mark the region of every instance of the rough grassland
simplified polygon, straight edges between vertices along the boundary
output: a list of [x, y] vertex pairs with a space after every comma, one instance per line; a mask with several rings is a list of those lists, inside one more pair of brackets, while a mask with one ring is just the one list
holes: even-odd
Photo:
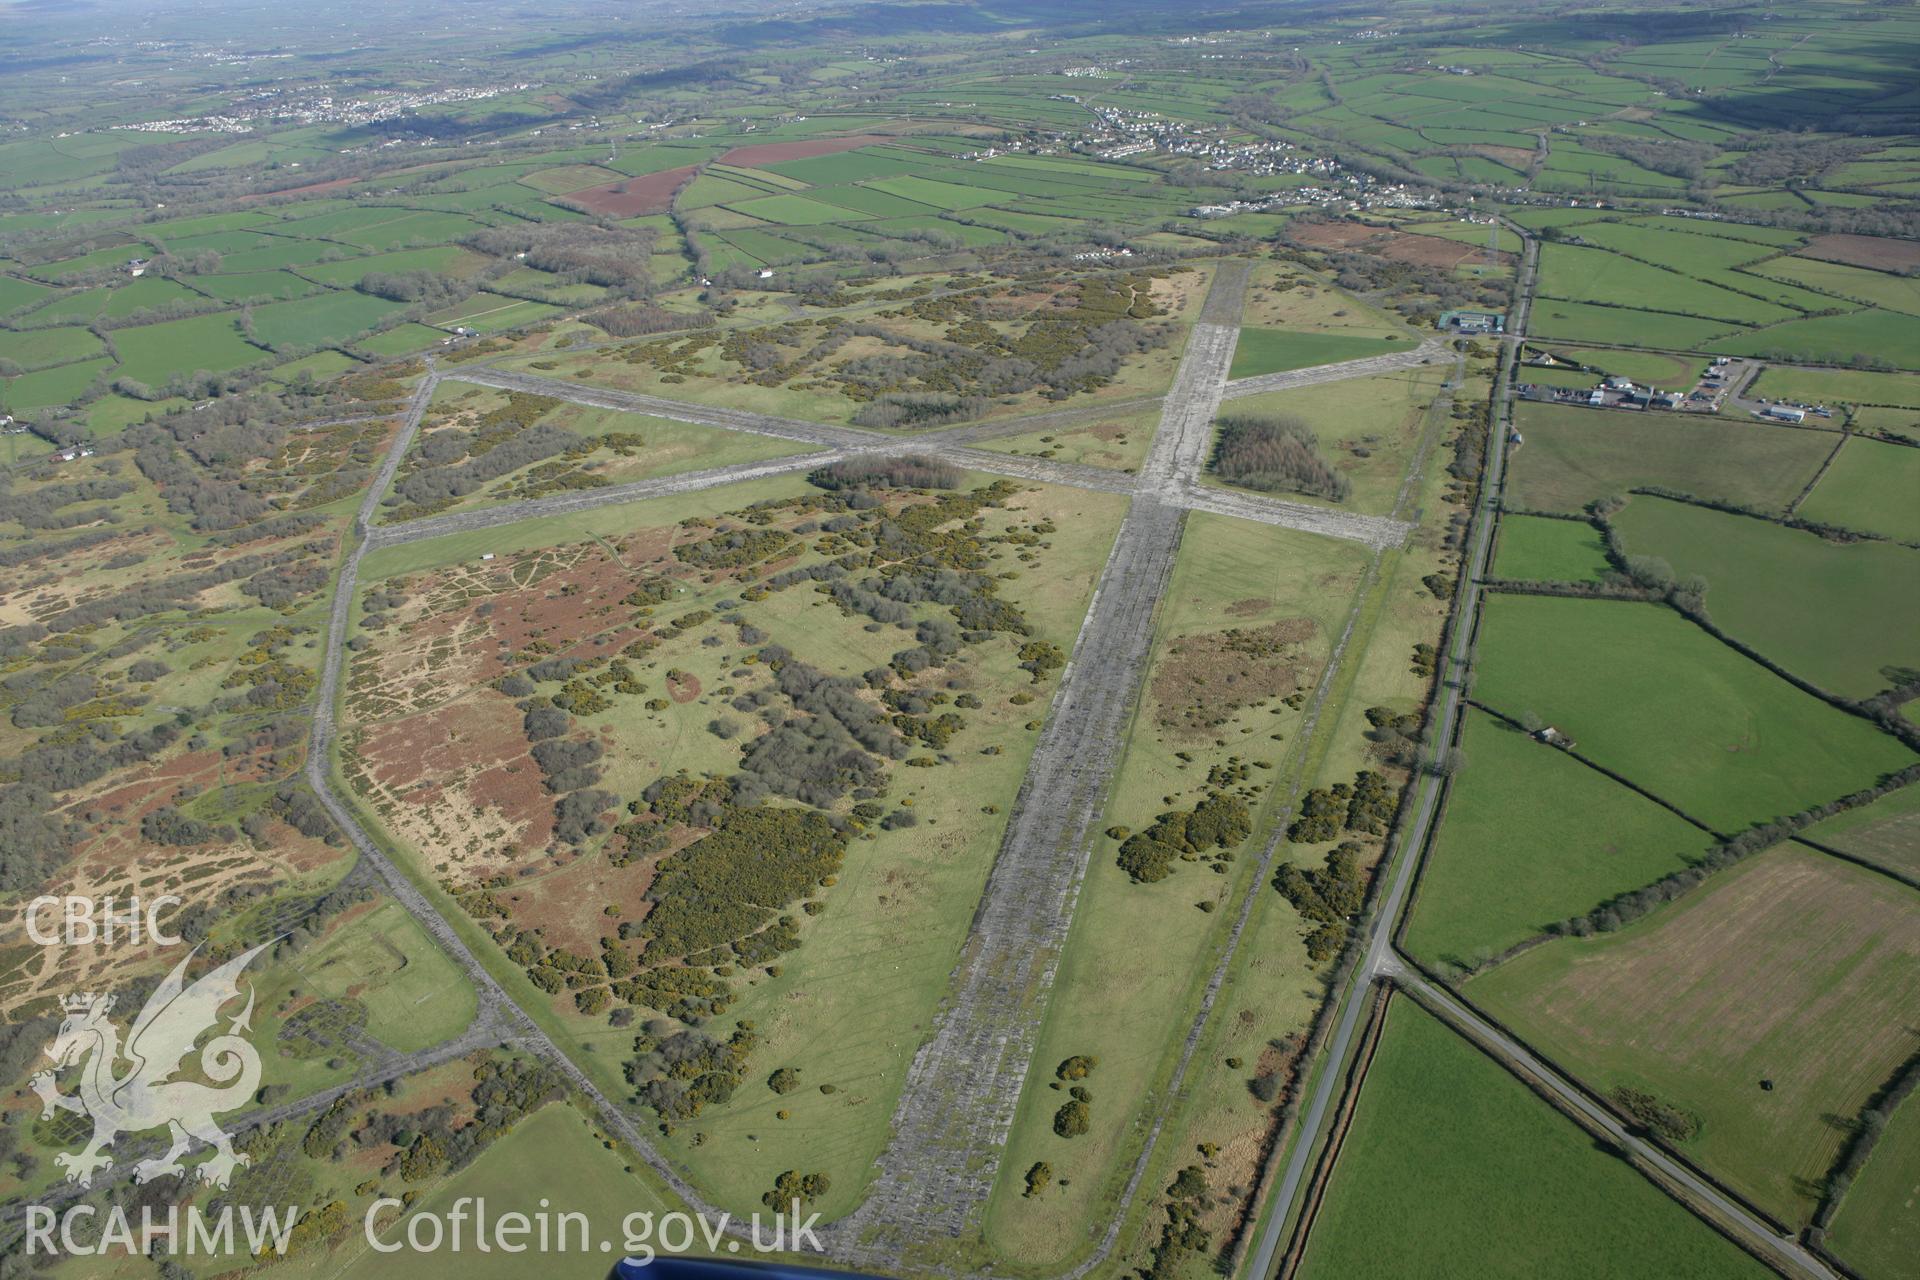
[[1468, 715], [1463, 743], [1465, 764], [1453, 784], [1445, 821], [1421, 879], [1418, 896], [1403, 942], [1424, 960], [1472, 966], [1555, 923], [1585, 912], [1617, 894], [1645, 885], [1675, 870], [1711, 845], [1711, 837], [1677, 816], [1562, 753], [1478, 710]]
[[1701, 1127], [1686, 1152], [1780, 1219], [1798, 1225], [1814, 1210], [1819, 1184], [1844, 1141], [1849, 1121], [1920, 1045], [1910, 996], [1920, 978], [1920, 934], [1912, 928], [1913, 890], [1834, 858], [1791, 845], [1751, 858], [1674, 904], [1613, 935], [1563, 940], [1533, 950], [1469, 982], [1467, 993], [1601, 1093], [1622, 1085], [1645, 1089], [1698, 1115]]
[[1835, 1219], [1828, 1242], [1830, 1248], [1872, 1280], [1892, 1280], [1912, 1274], [1913, 1259], [1920, 1256], [1920, 1109], [1909, 1100], [1897, 1110], [1864, 1169], [1856, 1178]]
[[1496, 577], [1532, 581], [1598, 581], [1608, 566], [1600, 532], [1585, 522], [1512, 515], [1501, 519], [1494, 571]]
[[1655, 1276], [1761, 1279], [1770, 1273], [1594, 1142], [1479, 1051], [1408, 1001], [1395, 1002], [1299, 1273], [1306, 1280], [1474, 1276], [1483, 1280], [1556, 1276], [1640, 1278]]
[[[910, 803], [921, 825], [851, 843], [825, 913], [809, 924], [805, 945], [781, 958], [781, 974], [741, 988], [727, 1019], [752, 1019], [763, 1037], [747, 1080], [728, 1103], [708, 1109], [666, 1143], [716, 1202], [736, 1212], [751, 1211], [776, 1175], [788, 1168], [828, 1171], [833, 1192], [813, 1206], [831, 1218], [851, 1210], [863, 1197], [886, 1138], [905, 1072], [945, 991], [1037, 736], [1024, 728], [1028, 717], [1041, 714], [1053, 690], [1015, 667], [1011, 652], [982, 656], [969, 678], [987, 706], [954, 741], [955, 765], [936, 770], [897, 769], [888, 796], [892, 804]], [[1042, 559], [1002, 588], [1036, 626], [1036, 636], [1070, 649], [1125, 506], [1120, 496], [1044, 488], [1016, 498], [1025, 520], [1047, 513], [1059, 527]], [[842, 660], [823, 647], [835, 611], [804, 591], [789, 591], [749, 608], [772, 635], [824, 670]], [[604, 1064], [616, 1064], [632, 1038], [600, 1023], [582, 1032]], [[803, 1088], [782, 1098], [765, 1087], [766, 1075], [780, 1065], [798, 1069]], [[850, 623], [844, 628], [889, 651], [899, 643], [889, 635], [869, 636]], [[1037, 695], [1031, 705], [1009, 706], [1007, 697], [1025, 690]], [[880, 661], [846, 655], [852, 671]], [[792, 611], [792, 621], [764, 611], [774, 603]], [[708, 1136], [698, 1148], [689, 1144], [696, 1130]], [[817, 1092], [824, 1083], [839, 1090], [830, 1096]]]
[[[1257, 827], [1225, 875], [1185, 862], [1158, 884], [1134, 884], [1116, 864], [1117, 843], [1098, 832], [1046, 1018], [987, 1217], [987, 1239], [1002, 1257], [1031, 1265], [1054, 1264], [1077, 1253], [1103, 1231], [1142, 1132], [1141, 1109], [1159, 1102], [1194, 1001], [1237, 905], [1264, 831]], [[1361, 548], [1298, 532], [1211, 516], [1193, 515], [1165, 598], [1149, 681], [1166, 669], [1171, 638], [1310, 616], [1316, 633], [1303, 644], [1299, 678], [1307, 689], [1318, 679], [1366, 559]], [[1172, 797], [1181, 808], [1202, 798], [1208, 767], [1232, 754], [1281, 763], [1297, 734], [1301, 713], [1250, 706], [1198, 742], [1167, 734], [1156, 721], [1158, 705], [1150, 693], [1136, 714], [1103, 822], [1144, 830]], [[1050, 1120], [1067, 1096], [1050, 1088], [1056, 1065], [1076, 1053], [1096, 1056], [1100, 1066], [1086, 1083], [1094, 1095], [1089, 1133], [1070, 1140], [1055, 1135]], [[1305, 1024], [1311, 1009], [1305, 952], [1290, 942], [1277, 962], [1293, 969], [1282, 1007], [1265, 1009], [1273, 1038]], [[1040, 1159], [1052, 1164], [1059, 1185], [1037, 1199], [1023, 1199], [1020, 1175]], [[1254, 771], [1253, 781], [1281, 787], [1285, 767]], [[1216, 904], [1210, 915], [1196, 906], [1202, 900]]]
[[1580, 752], [1617, 771], [1720, 830], [1733, 831], [1849, 794], [1912, 762], [1912, 753], [1865, 722], [1815, 699], [1715, 640], [1664, 606], [1535, 596], [1495, 596], [1487, 602], [1478, 645], [1475, 696], [1515, 719], [1532, 712], [1575, 738]]
[[1834, 816], [1812, 827], [1804, 833], [1809, 840], [1913, 877], [1920, 877], [1920, 786], [1909, 786], [1883, 796], [1868, 805]]
[[1920, 668], [1920, 552], [1884, 542], [1833, 543], [1814, 534], [1758, 520], [1650, 497], [1638, 497], [1613, 519], [1627, 552], [1664, 558], [1683, 576], [1697, 574], [1707, 580], [1706, 608], [1717, 627], [1821, 688], [1849, 697], [1866, 698], [1896, 683], [1881, 672], [1886, 667]]
[[1857, 438], [1848, 440], [1797, 512], [1804, 518], [1882, 534], [1910, 541], [1920, 540], [1920, 478], [1920, 449]]
[[1513, 455], [1507, 482], [1508, 500], [1523, 508], [1574, 512], [1590, 502], [1641, 485], [1658, 485], [1704, 497], [1720, 498], [1767, 509], [1784, 510], [1832, 450], [1833, 438], [1825, 433], [1666, 415], [1633, 414], [1555, 405], [1522, 404], [1516, 417], [1525, 442]]
[[1352, 483], [1351, 493], [1342, 503], [1291, 493], [1275, 495], [1291, 501], [1381, 515], [1390, 513], [1424, 432], [1430, 431], [1429, 409], [1450, 371], [1444, 366], [1432, 366], [1252, 396], [1226, 403], [1222, 415], [1279, 415], [1299, 417], [1318, 434], [1320, 454]]

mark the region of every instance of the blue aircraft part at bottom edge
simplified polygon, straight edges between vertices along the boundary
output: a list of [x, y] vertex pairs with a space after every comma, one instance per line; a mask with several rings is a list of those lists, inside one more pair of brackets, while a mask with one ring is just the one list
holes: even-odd
[[609, 1280], [885, 1280], [871, 1273], [855, 1272], [793, 1264], [660, 1254], [650, 1259], [624, 1258], [614, 1266]]

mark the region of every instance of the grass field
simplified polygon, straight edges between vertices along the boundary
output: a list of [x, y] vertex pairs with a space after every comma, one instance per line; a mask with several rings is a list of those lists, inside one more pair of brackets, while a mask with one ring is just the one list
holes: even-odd
[[1913, 496], [1920, 491], [1920, 449], [1864, 439], [1849, 439], [1797, 511], [1804, 518], [1882, 534], [1909, 541], [1920, 541], [1920, 504]]
[[1616, 345], [1627, 347], [1641, 345], [1670, 349], [1697, 349], [1703, 344], [1728, 333], [1733, 326], [1724, 321], [1671, 314], [1622, 306], [1601, 306], [1545, 297], [1538, 299], [1530, 315], [1530, 332], [1532, 336], [1555, 338], [1603, 346]]
[[1424, 439], [1445, 430], [1445, 423], [1431, 422], [1430, 408], [1449, 372], [1445, 367], [1431, 366], [1252, 396], [1225, 402], [1221, 415], [1289, 415], [1304, 420], [1319, 436], [1319, 454], [1351, 482], [1351, 493], [1342, 503], [1293, 493], [1281, 495], [1290, 500], [1380, 515], [1391, 513], [1406, 475]]
[[322, 944], [299, 955], [299, 971], [314, 990], [329, 997], [358, 999], [369, 1011], [367, 1031], [399, 1052], [414, 1052], [459, 1035], [471, 1021], [477, 1004], [473, 988], [398, 903], [389, 901], [332, 933]]
[[1641, 485], [1658, 485], [1703, 497], [1724, 499], [1771, 510], [1783, 510], [1813, 476], [1835, 443], [1829, 434], [1787, 428], [1660, 415], [1617, 413], [1570, 406], [1523, 403], [1515, 415], [1525, 443], [1512, 454], [1507, 485], [1510, 501], [1523, 508], [1577, 512], [1590, 502]]
[[[1920, 552], [1884, 542], [1835, 543], [1813, 534], [1755, 519], [1645, 496], [1636, 498], [1612, 520], [1628, 554], [1665, 558], [1681, 576], [1700, 575], [1707, 581], [1707, 614], [1726, 632], [1821, 688], [1849, 697], [1866, 698], [1898, 682], [1882, 672], [1886, 668], [1920, 668]], [[1782, 584], [1791, 584], [1789, 598], [1782, 600]]]
[[1715, 340], [1702, 349], [1718, 353], [1760, 355], [1783, 351], [1796, 361], [1844, 364], [1859, 358], [1881, 359], [1905, 369], [1920, 368], [1920, 317], [1881, 309], [1870, 308], [1839, 315], [1797, 319]]
[[1471, 967], [1558, 922], [1586, 912], [1617, 895], [1655, 881], [1708, 849], [1712, 837], [1666, 810], [1567, 755], [1476, 709], [1468, 714], [1462, 746], [1464, 762], [1453, 783], [1445, 819], [1422, 876], [1418, 896], [1403, 939], [1407, 949], [1429, 961]]
[[1597, 1144], [1477, 1049], [1405, 999], [1394, 1001], [1299, 1273], [1303, 1280], [1354, 1280], [1359, 1277], [1618, 1278], [1685, 1276], [1698, 1280], [1762, 1280], [1771, 1273]]
[[1517, 580], [1542, 581], [1598, 581], [1608, 568], [1603, 540], [1599, 531], [1586, 522], [1509, 514], [1500, 521], [1498, 546], [1494, 566], [1495, 576]]
[[1539, 290], [1543, 298], [1632, 308], [1658, 298], [1662, 310], [1740, 325], [1771, 323], [1793, 318], [1797, 314], [1785, 307], [1746, 296], [1689, 275], [1640, 262], [1599, 249], [1552, 243], [1545, 245], [1541, 253]]
[[122, 359], [120, 373], [156, 389], [175, 374], [190, 374], [202, 370], [219, 373], [271, 358], [269, 353], [244, 340], [231, 313], [220, 313], [114, 331], [114, 338]]
[[1132, 412], [1117, 410], [1110, 418], [983, 441], [980, 447], [994, 451], [1048, 458], [1066, 462], [1132, 471], [1144, 458], [1162, 414], [1158, 406]]
[[1383, 338], [1333, 333], [1294, 332], [1261, 328], [1243, 328], [1240, 333], [1229, 375], [1233, 379], [1343, 361], [1408, 349], [1414, 344], [1410, 339], [1398, 336]]
[[1911, 1274], [1913, 1260], [1920, 1255], [1920, 1111], [1910, 1100], [1897, 1109], [1869, 1160], [1842, 1201], [1827, 1242], [1832, 1250], [1871, 1280], [1894, 1280]]
[[1779, 366], [1768, 366], [1750, 388], [1751, 394], [1811, 403], [1837, 404], [1843, 403], [1920, 408], [1920, 375]]
[[1920, 787], [1908, 786], [1883, 796], [1868, 805], [1829, 818], [1803, 832], [1808, 839], [1913, 877], [1920, 878]]
[[1847, 795], [1912, 762], [1912, 753], [1865, 722], [1822, 703], [1708, 636], [1669, 609], [1655, 605], [1549, 597], [1497, 595], [1487, 600], [1479, 639], [1475, 697], [1511, 717], [1536, 714], [1576, 740], [1580, 751], [1722, 831], [1732, 831]]
[[[562, 1263], [551, 1253], [540, 1264], [557, 1275], [576, 1268], [582, 1276], [606, 1267], [606, 1257], [623, 1255], [623, 1221], [633, 1213], [662, 1214], [675, 1206], [634, 1174], [621, 1152], [607, 1149], [599, 1130], [569, 1104], [552, 1103], [524, 1119], [465, 1170], [439, 1183], [413, 1211], [445, 1215], [464, 1197], [483, 1199], [490, 1219], [513, 1211], [535, 1217], [553, 1190], [565, 1189], [564, 1203], [557, 1197], [547, 1212], [569, 1211], [585, 1214], [594, 1234], [573, 1264]], [[457, 1277], [461, 1280], [519, 1280], [528, 1274], [528, 1255], [469, 1249], [441, 1254], [375, 1251], [357, 1228], [339, 1248], [315, 1260], [311, 1274], [347, 1280], [412, 1280]], [[379, 1218], [381, 1244], [396, 1247], [408, 1219], [391, 1213]], [[306, 1270], [297, 1257], [280, 1268], [295, 1276]], [[613, 1245], [610, 1256], [598, 1253], [603, 1239]]]
[[1920, 1045], [1910, 995], [1920, 977], [1920, 935], [1912, 929], [1913, 890], [1834, 858], [1788, 844], [1720, 873], [1685, 898], [1611, 935], [1557, 941], [1524, 954], [1468, 982], [1467, 993], [1601, 1093], [1622, 1085], [1644, 1089], [1699, 1116], [1699, 1133], [1685, 1144], [1688, 1154], [1789, 1224], [1804, 1222], [1817, 1202], [1817, 1188], [1847, 1135], [1848, 1122]]

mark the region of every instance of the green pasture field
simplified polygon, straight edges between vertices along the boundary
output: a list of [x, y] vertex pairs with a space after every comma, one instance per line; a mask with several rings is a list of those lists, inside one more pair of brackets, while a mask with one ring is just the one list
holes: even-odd
[[1624, 307], [1657, 304], [1659, 310], [1743, 325], [1763, 324], [1793, 318], [1793, 310], [1753, 299], [1694, 277], [1643, 263], [1601, 250], [1548, 242], [1542, 249], [1539, 290], [1543, 297]]
[[1796, 513], [1807, 519], [1870, 531], [1910, 541], [1920, 541], [1920, 503], [1914, 500], [1920, 489], [1920, 449], [1855, 437], [1848, 439]]
[[49, 297], [55, 291], [47, 286], [8, 275], [0, 275], [0, 314], [8, 314]]
[[1525, 442], [1511, 454], [1507, 487], [1510, 503], [1524, 509], [1578, 512], [1595, 499], [1622, 494], [1634, 486], [1653, 485], [1782, 512], [1816, 473], [1835, 443], [1830, 433], [1674, 414], [1643, 414], [1524, 402], [1515, 414]]
[[1880, 797], [1869, 804], [1828, 818], [1801, 833], [1810, 841], [1846, 853], [1912, 878], [1920, 878], [1920, 786], [1909, 785]]
[[464, 326], [473, 328], [483, 333], [492, 333], [523, 325], [532, 324], [561, 312], [561, 308], [547, 304], [517, 299], [481, 292], [454, 307], [439, 312], [428, 318], [435, 324], [445, 327]]
[[1920, 1255], [1920, 1215], [1913, 1211], [1920, 1198], [1920, 1108], [1911, 1105], [1911, 1099], [1897, 1108], [1872, 1154], [1843, 1199], [1826, 1242], [1829, 1248], [1871, 1280], [1895, 1280], [1910, 1273], [1913, 1258]]
[[121, 373], [157, 389], [175, 373], [190, 374], [197, 371], [224, 372], [270, 358], [270, 354], [247, 342], [240, 333], [233, 313], [218, 313], [114, 331], [114, 340], [122, 358]]
[[[1703, 279], [1722, 279], [1732, 269], [1779, 252], [1774, 246], [1702, 233], [1623, 222], [1595, 224], [1582, 227], [1577, 234], [1583, 242], [1611, 250], [1687, 275]], [[1756, 282], [1731, 278], [1745, 291], [1755, 291]]]
[[1228, 377], [1234, 379], [1331, 363], [1408, 349], [1414, 342], [1398, 335], [1383, 338], [1358, 337], [1340, 333], [1317, 333], [1258, 328], [1242, 328]]
[[11, 362], [25, 371], [69, 363], [99, 355], [105, 349], [99, 339], [83, 327], [55, 327], [24, 331], [0, 330], [0, 358]]
[[324, 241], [301, 239], [283, 236], [257, 235], [255, 247], [222, 256], [221, 269], [222, 273], [242, 273], [318, 263], [322, 258], [352, 255], [352, 247]]
[[809, 183], [819, 188], [838, 187], [874, 178], [896, 176], [914, 172], [916, 166], [896, 153], [880, 153], [870, 147], [853, 151], [772, 163], [762, 166], [770, 171]]
[[138, 241], [128, 240], [83, 255], [33, 267], [32, 274], [44, 279], [58, 281], [87, 272], [121, 267], [130, 259], [136, 257], [152, 257], [155, 251], [151, 245]]
[[303, 297], [322, 291], [322, 287], [287, 271], [271, 270], [256, 272], [199, 276], [194, 278], [195, 288], [223, 302], [236, 302], [264, 299], [284, 300]]
[[845, 208], [800, 195], [771, 195], [730, 203], [726, 207], [766, 222], [794, 226], [853, 221], [859, 220], [858, 215]]
[[203, 303], [201, 296], [192, 289], [174, 280], [155, 277], [143, 277], [116, 287], [104, 287], [87, 290], [51, 301], [21, 320], [37, 325], [52, 322], [87, 324], [98, 319], [120, 320], [142, 311], [176, 302]]
[[1624, 1085], [1643, 1090], [1698, 1117], [1698, 1134], [1680, 1145], [1687, 1155], [1791, 1226], [1805, 1223], [1817, 1204], [1819, 1187], [1848, 1135], [1850, 1121], [1917, 1048], [1909, 995], [1920, 978], [1920, 946], [1911, 927], [1914, 890], [1876, 873], [1789, 843], [1719, 873], [1686, 896], [1611, 934], [1562, 939], [1533, 949], [1467, 982], [1466, 993], [1600, 1094]]
[[1602, 346], [1646, 346], [1673, 349], [1698, 349], [1719, 336], [1727, 334], [1732, 326], [1723, 321], [1617, 306], [1601, 306], [1543, 297], [1536, 299], [1531, 312], [1530, 333], [1537, 337], [1549, 337]]
[[1760, 1280], [1772, 1274], [1537, 1097], [1493, 1060], [1407, 999], [1395, 998], [1298, 1273], [1305, 1280], [1455, 1275], [1522, 1280], [1551, 1275], [1632, 1280], [1659, 1275], [1708, 1280]]
[[1221, 414], [1279, 414], [1301, 418], [1319, 435], [1319, 453], [1352, 482], [1348, 499], [1338, 503], [1302, 494], [1277, 494], [1288, 500], [1380, 515], [1391, 513], [1408, 469], [1425, 439], [1445, 425], [1434, 422], [1431, 407], [1449, 370], [1439, 365], [1409, 369], [1225, 401]]
[[110, 357], [101, 357], [32, 372], [5, 379], [4, 390], [0, 392], [0, 403], [7, 411], [17, 413], [21, 410], [63, 405], [79, 397], [97, 376], [115, 367]]
[[767, 196], [767, 192], [759, 187], [703, 172], [684, 186], [674, 198], [675, 207], [682, 210], [693, 210], [732, 202], [753, 200]]
[[1073, 219], [1052, 215], [1029, 213], [989, 207], [969, 212], [969, 217], [1004, 230], [1039, 235], [1074, 229], [1085, 224]]
[[811, 194], [815, 200], [829, 203], [838, 208], [884, 218], [931, 214], [937, 212], [932, 206], [864, 186], [843, 186], [815, 190]]
[[1920, 408], [1920, 375], [1772, 365], [1766, 368], [1749, 389], [1749, 394], [1821, 405], [1847, 404]]
[[[1701, 237], [1745, 241], [1778, 249], [1797, 247], [1805, 238], [1804, 233], [1788, 229], [1729, 222], [1654, 215], [1629, 219], [1620, 224], [1624, 226], [1674, 232]], [[1589, 231], [1597, 229], [1591, 226], [1580, 233], [1583, 238], [1591, 238]]]
[[943, 210], [964, 210], [995, 202], [994, 192], [986, 188], [964, 186], [917, 176], [903, 175], [872, 180], [863, 185]]
[[1512, 514], [1501, 518], [1494, 572], [1496, 577], [1533, 581], [1599, 581], [1608, 567], [1601, 533], [1585, 522]]
[[[1258, 825], [1224, 876], [1197, 864], [1181, 864], [1162, 882], [1137, 885], [1115, 864], [1116, 841], [1097, 836], [987, 1220], [987, 1239], [998, 1255], [1031, 1265], [1060, 1263], [1078, 1253], [1112, 1213], [1150, 1107], [1158, 1104], [1180, 1042], [1165, 1030], [1184, 1027], [1244, 887], [1241, 882], [1265, 833]], [[1310, 689], [1324, 667], [1366, 563], [1361, 548], [1283, 529], [1199, 514], [1191, 516], [1157, 627], [1149, 686], [1171, 660], [1170, 645], [1178, 637], [1307, 617], [1315, 629], [1303, 647], [1299, 686]], [[1276, 765], [1254, 776], [1269, 789], [1283, 787], [1302, 713], [1273, 704], [1243, 707], [1213, 733], [1226, 747], [1164, 729], [1157, 720], [1159, 703], [1149, 695], [1135, 714], [1101, 828], [1117, 823], [1141, 831], [1165, 808], [1165, 795], [1189, 807], [1204, 795], [1207, 770], [1231, 754]], [[1069, 1141], [1053, 1133], [1050, 1120], [1066, 1095], [1049, 1087], [1057, 1063], [1074, 1054], [1094, 1055], [1100, 1064], [1086, 1083], [1095, 1096], [1089, 1133]], [[1297, 980], [1283, 985], [1288, 1005], [1282, 1022], [1304, 1026], [1313, 996], [1305, 952], [1281, 958]], [[1046, 1160], [1071, 1185], [1034, 1201], [1022, 1198], [1019, 1177], [1035, 1160]], [[1203, 899], [1217, 906], [1210, 915], [1197, 908]]]
[[[1849, 698], [1868, 698], [1896, 683], [1882, 672], [1885, 668], [1920, 669], [1920, 551], [1876, 540], [1839, 544], [1813, 534], [1760, 520], [1640, 495], [1611, 520], [1628, 554], [1663, 558], [1683, 577], [1697, 574], [1707, 580], [1706, 609], [1713, 621], [1730, 635], [1817, 686]], [[1782, 600], [1782, 584], [1790, 584], [1790, 602]]]
[[1485, 603], [1477, 648], [1475, 698], [1516, 720], [1532, 713], [1576, 740], [1580, 753], [1615, 771], [1719, 830], [1731, 832], [1848, 795], [1913, 762], [1913, 753], [1866, 722], [1819, 701], [1727, 647], [1662, 605], [1556, 597], [1495, 595]]
[[1772, 260], [1759, 270], [1767, 276], [1788, 280], [1820, 292], [1910, 315], [1920, 314], [1920, 280], [1818, 259], [1791, 257]]
[[465, 276], [491, 261], [453, 244], [436, 247], [378, 254], [303, 267], [302, 274], [327, 283], [348, 287], [358, 283], [365, 275], [376, 272], [397, 273], [422, 270]]
[[256, 332], [261, 340], [277, 347], [300, 345], [322, 345], [345, 341], [369, 329], [381, 319], [405, 309], [406, 304], [352, 291], [337, 291], [323, 297], [295, 300], [256, 307], [253, 312]]
[[407, 323], [360, 339], [354, 345], [356, 350], [363, 350], [376, 355], [389, 356], [406, 354], [438, 345], [447, 335], [444, 331], [421, 324]]
[[88, 430], [92, 435], [104, 435], [123, 430], [126, 426], [146, 420], [150, 415], [158, 417], [174, 408], [183, 407], [187, 402], [178, 398], [162, 400], [157, 402], [129, 398], [116, 394], [107, 394], [87, 405], [85, 423]]
[[1402, 941], [1408, 950], [1430, 962], [1470, 969], [1550, 927], [1679, 869], [1708, 850], [1713, 838], [1681, 818], [1547, 744], [1477, 709], [1468, 713], [1461, 751], [1465, 758], [1452, 783], [1443, 824], [1422, 873], [1415, 902]]
[[977, 226], [953, 221], [937, 215], [917, 215], [860, 224], [863, 229], [877, 233], [897, 235], [903, 232], [932, 229], [945, 232], [957, 237], [966, 248], [1003, 243], [1007, 238], [1005, 233], [989, 226]]
[[1703, 349], [1721, 354], [1769, 356], [1782, 351], [1797, 361], [1844, 364], [1859, 358], [1883, 359], [1903, 369], [1920, 369], [1920, 317], [1878, 309], [1865, 309], [1847, 314], [1801, 319], [1722, 338], [1708, 343]]

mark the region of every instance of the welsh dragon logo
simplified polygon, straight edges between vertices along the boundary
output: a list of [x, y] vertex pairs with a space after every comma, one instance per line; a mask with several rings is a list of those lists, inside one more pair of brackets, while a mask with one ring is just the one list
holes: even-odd
[[[188, 986], [184, 977], [192, 951], [163, 980], [134, 1020], [123, 1048], [119, 1032], [108, 1018], [116, 998], [90, 993], [64, 997], [65, 1020], [46, 1052], [60, 1070], [84, 1061], [76, 1097], [58, 1093], [53, 1070], [39, 1072], [29, 1082], [43, 1103], [42, 1119], [50, 1118], [57, 1109], [88, 1116], [95, 1126], [84, 1151], [54, 1155], [69, 1181], [88, 1188], [96, 1171], [112, 1168], [112, 1158], [102, 1152], [120, 1135], [167, 1126], [172, 1146], [163, 1156], [135, 1164], [137, 1183], [186, 1172], [179, 1160], [197, 1141], [213, 1148], [213, 1154], [196, 1168], [202, 1182], [225, 1189], [235, 1168], [249, 1163], [249, 1156], [234, 1151], [229, 1137], [213, 1117], [247, 1103], [259, 1085], [262, 1065], [257, 1051], [240, 1033], [248, 1031], [255, 997], [249, 984], [245, 1008], [199, 1050], [198, 1073], [214, 1083], [172, 1078], [180, 1073], [201, 1034], [218, 1021], [220, 1008], [240, 995], [239, 975], [271, 941], [236, 956]], [[131, 1065], [118, 1074], [122, 1060]]]

